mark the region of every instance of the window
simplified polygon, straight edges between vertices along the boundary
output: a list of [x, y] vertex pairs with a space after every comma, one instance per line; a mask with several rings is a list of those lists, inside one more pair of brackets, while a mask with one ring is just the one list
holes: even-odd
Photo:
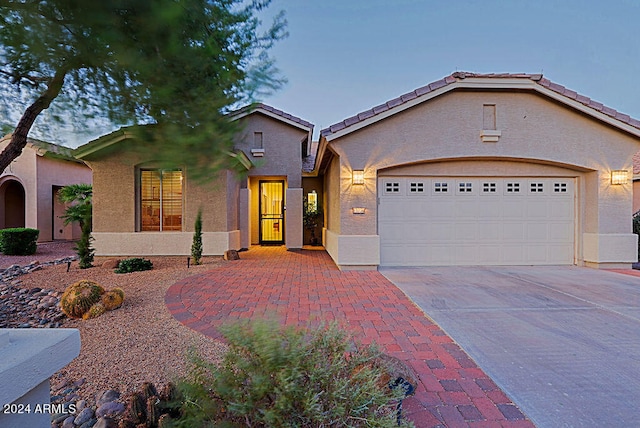
[[413, 193], [423, 193], [424, 191], [424, 183], [420, 182], [411, 182], [410, 185], [410, 192]]
[[448, 183], [444, 182], [435, 182], [434, 185], [434, 192], [439, 193], [446, 193], [448, 190]]
[[559, 193], [566, 193], [567, 191], [567, 184], [565, 183], [554, 183], [554, 192]]
[[516, 182], [516, 183], [509, 182], [508, 184], [507, 182], [507, 187], [506, 189], [507, 193], [519, 193], [520, 191], [520, 184]]
[[385, 193], [399, 193], [400, 189], [400, 187], [399, 182], [386, 182], [385, 185]]
[[483, 183], [483, 192], [486, 193], [495, 193], [496, 191], [496, 183], [494, 182], [487, 182]]
[[538, 193], [543, 192], [543, 183], [530, 183], [530, 191], [533, 193]]
[[183, 178], [181, 170], [165, 170], [153, 169], [153, 170], [140, 170], [140, 211], [141, 231], [182, 231], [182, 182]]
[[462, 182], [458, 183], [458, 189], [459, 193], [468, 193], [472, 192], [472, 183], [468, 182]]

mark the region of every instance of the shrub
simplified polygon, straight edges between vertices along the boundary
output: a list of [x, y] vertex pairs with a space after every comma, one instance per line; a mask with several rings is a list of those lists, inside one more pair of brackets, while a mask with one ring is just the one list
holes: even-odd
[[[308, 332], [292, 328], [279, 328], [275, 323], [228, 324], [220, 329], [230, 346], [219, 366], [192, 355], [193, 367], [188, 378], [180, 384], [182, 403], [182, 415], [175, 425], [183, 427], [222, 426], [276, 426], [280, 427], [311, 426], [389, 427], [398, 426], [395, 409], [398, 401], [405, 395], [397, 389], [392, 390], [385, 380], [384, 370], [378, 363], [381, 353], [373, 346], [354, 346], [349, 336], [335, 326], [321, 328]], [[403, 421], [404, 426], [411, 426], [409, 422]]]
[[91, 243], [93, 241], [93, 237], [91, 235], [91, 225], [90, 221], [84, 222], [81, 227], [81, 236], [80, 240], [76, 243], [75, 248], [79, 258], [79, 267], [82, 269], [93, 267], [94, 254], [95, 250], [92, 248]]
[[85, 313], [87, 313], [94, 304], [100, 301], [101, 297], [104, 292], [104, 288], [95, 282], [88, 280], [81, 280], [67, 287], [67, 288], [61, 297], [60, 302], [60, 306], [63, 312], [68, 316], [74, 318], [82, 318]]
[[195, 223], [192, 247], [191, 248], [191, 255], [193, 259], [195, 265], [200, 265], [203, 251], [202, 244], [202, 215], [201, 210], [199, 210], [196, 218]]
[[0, 230], [0, 248], [5, 255], [30, 255], [35, 254], [37, 247], [37, 241], [39, 234], [39, 230], [28, 228], [10, 228]]
[[115, 269], [115, 273], [129, 273], [139, 271], [152, 270], [153, 266], [152, 262], [149, 260], [141, 258], [130, 258], [120, 261], [116, 270]]

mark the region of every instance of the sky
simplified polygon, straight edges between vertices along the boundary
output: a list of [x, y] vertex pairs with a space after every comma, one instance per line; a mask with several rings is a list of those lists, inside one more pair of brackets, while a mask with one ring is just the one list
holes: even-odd
[[[640, 120], [640, 0], [311, 0], [272, 0], [271, 4], [260, 16], [266, 26], [281, 9], [285, 11], [290, 36], [278, 42], [270, 52], [287, 83], [282, 89], [260, 101], [315, 124], [315, 139], [321, 129], [458, 71], [482, 73], [543, 73], [546, 78]], [[82, 135], [45, 139], [74, 147], [116, 129], [112, 128], [92, 128]]]
[[262, 18], [266, 24], [278, 10], [285, 10], [289, 37], [277, 43], [270, 53], [288, 82], [284, 88], [261, 101], [313, 123], [318, 131], [351, 116], [458, 71], [485, 73], [543, 73], [546, 78], [640, 120], [640, 0], [531, 0], [527, 1], [513, 0], [274, 0]]

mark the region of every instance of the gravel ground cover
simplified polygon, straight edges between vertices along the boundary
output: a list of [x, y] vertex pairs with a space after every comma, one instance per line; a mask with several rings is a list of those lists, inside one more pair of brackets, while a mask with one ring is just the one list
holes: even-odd
[[[226, 262], [219, 258], [204, 258], [204, 264], [187, 269], [185, 257], [151, 257], [154, 266], [153, 270], [126, 274], [115, 274], [112, 269], [100, 267], [105, 258], [96, 258], [95, 267], [88, 269], [79, 269], [77, 260], [73, 262], [68, 273], [66, 265], [49, 266], [19, 277], [20, 287], [51, 289], [61, 292], [69, 285], [81, 279], [89, 279], [97, 282], [107, 289], [121, 287], [126, 294], [122, 307], [91, 320], [63, 320], [61, 327], [79, 329], [81, 337], [81, 351], [79, 356], [52, 378], [52, 387], [63, 382], [83, 382], [76, 394], [81, 398], [93, 404], [96, 395], [110, 389], [118, 390], [123, 394], [137, 390], [143, 382], [152, 382], [157, 385], [162, 385], [185, 373], [187, 368], [185, 353], [190, 347], [194, 347], [203, 355], [212, 360], [217, 360], [225, 350], [225, 345], [196, 332], [176, 321], [167, 310], [164, 301], [165, 291], [174, 283], [182, 278], [216, 268]], [[25, 265], [35, 260], [46, 261], [73, 255], [73, 243], [39, 244], [37, 255], [31, 256], [0, 256], [0, 270], [15, 264]]]

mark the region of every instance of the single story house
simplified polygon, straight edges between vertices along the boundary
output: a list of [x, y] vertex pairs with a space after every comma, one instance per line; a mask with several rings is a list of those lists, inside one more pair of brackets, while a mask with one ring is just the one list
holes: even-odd
[[214, 254], [259, 244], [283, 244], [292, 249], [302, 247], [308, 237], [303, 234], [303, 201], [318, 203], [324, 214], [320, 225], [323, 246], [341, 269], [375, 269], [379, 266], [476, 265], [583, 265], [595, 267], [626, 267], [637, 259], [637, 236], [631, 232], [633, 155], [640, 149], [640, 122], [536, 74], [479, 74], [458, 72], [321, 130], [319, 142], [311, 142], [312, 124], [263, 104], [239, 111], [233, 118], [242, 121], [245, 131], [237, 137], [234, 156], [244, 159], [247, 174], [243, 177], [229, 171], [220, 172], [216, 186], [205, 188], [189, 182], [189, 170], [181, 165], [170, 171], [155, 170], [152, 159], [133, 158], [124, 144], [117, 150], [103, 150], [128, 139], [123, 129], [79, 148], [75, 154], [91, 166], [94, 173], [94, 236], [97, 255], [188, 254], [197, 208], [204, 208], [205, 253]]
[[205, 255], [219, 255], [230, 249], [247, 248], [251, 245], [285, 245], [289, 248], [301, 248], [303, 244], [303, 197], [302, 178], [303, 160], [308, 154], [314, 125], [262, 103], [235, 112], [230, 119], [239, 121], [243, 130], [236, 138], [234, 151], [228, 154], [246, 171], [243, 175], [231, 170], [221, 171], [211, 183], [200, 185], [190, 180], [188, 166], [178, 165], [171, 169], [161, 169], [153, 158], [127, 150], [134, 143], [132, 135], [124, 128], [79, 147], [75, 152], [76, 157], [87, 163], [93, 169], [93, 233], [96, 255], [189, 255], [197, 212], [202, 208], [203, 236], [203, 250]]
[[[15, 227], [26, 227], [40, 230], [38, 241], [66, 240], [79, 239], [81, 230], [78, 225], [65, 225], [61, 217], [64, 213], [67, 207], [57, 199], [57, 193], [60, 188], [72, 184], [91, 184], [92, 176], [90, 168], [73, 156], [70, 148], [33, 139], [29, 139], [20, 156], [14, 160], [0, 176], [0, 229]], [[4, 149], [10, 142], [11, 135], [7, 135], [0, 139], [0, 150]]]

